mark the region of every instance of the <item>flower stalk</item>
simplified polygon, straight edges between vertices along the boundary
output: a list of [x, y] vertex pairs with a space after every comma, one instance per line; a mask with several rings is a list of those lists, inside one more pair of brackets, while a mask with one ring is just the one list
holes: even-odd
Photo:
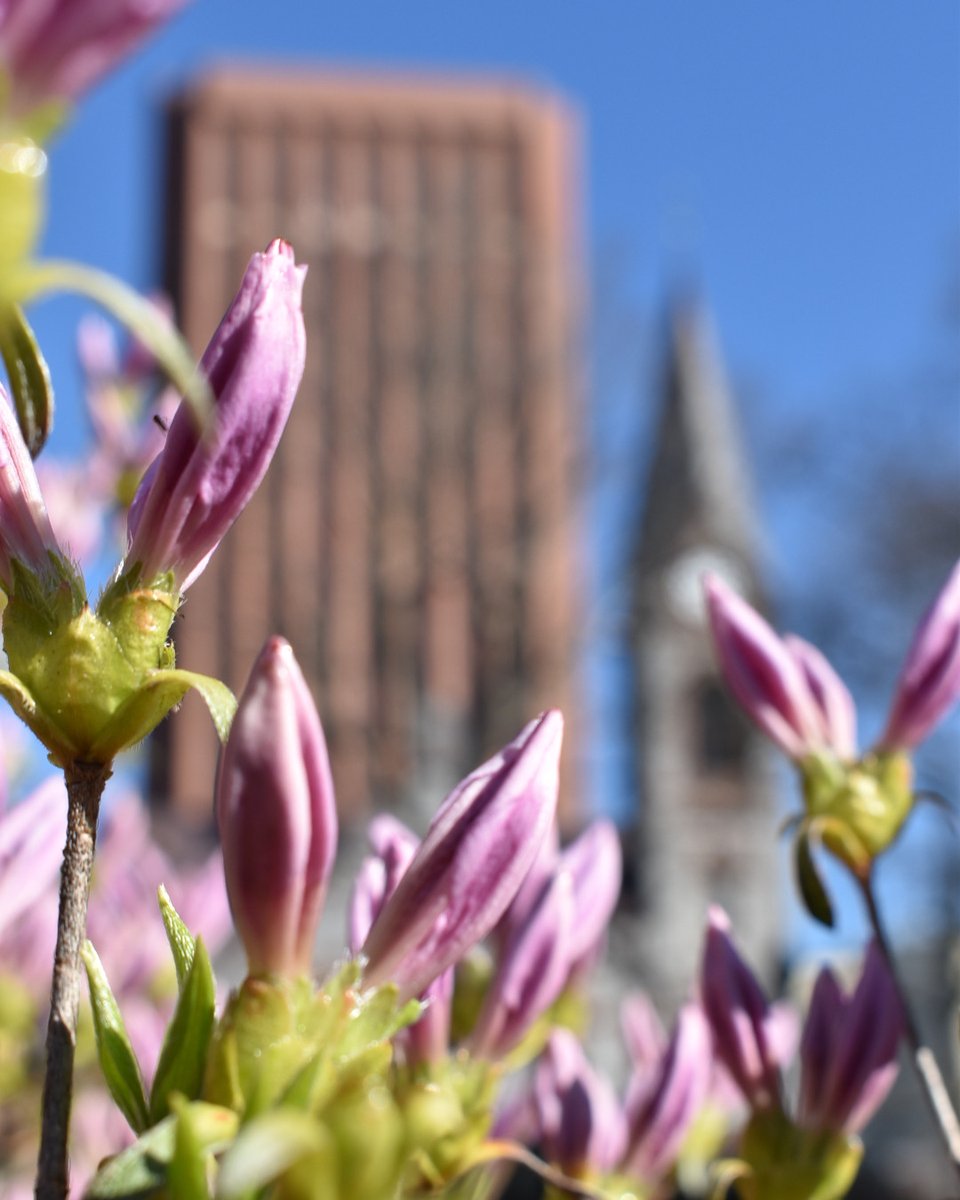
[[80, 949], [85, 935], [87, 905], [93, 865], [100, 800], [111, 771], [109, 763], [74, 763], [65, 770], [68, 799], [67, 834], [62, 865], [57, 937], [51, 988], [51, 1001], [46, 1042], [46, 1066], [42, 1102], [41, 1132], [35, 1200], [66, 1200], [68, 1183], [67, 1149], [81, 977]]
[[911, 1061], [925, 1099], [943, 1144], [956, 1173], [960, 1177], [960, 1121], [954, 1108], [943, 1076], [934, 1054], [921, 1035], [886, 932], [873, 889], [871, 876], [867, 875], [860, 883], [869, 921], [879, 950], [884, 960], [898, 995], [902, 1011], [903, 1035], [909, 1048]]

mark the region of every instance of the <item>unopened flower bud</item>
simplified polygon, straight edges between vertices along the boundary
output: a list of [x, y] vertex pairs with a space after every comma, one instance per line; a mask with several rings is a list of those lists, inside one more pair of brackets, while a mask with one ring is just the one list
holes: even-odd
[[680, 1010], [674, 1030], [659, 1066], [659, 1070], [641, 1104], [635, 1107], [628, 1106], [627, 1119], [628, 1126], [627, 1147], [623, 1165], [624, 1172], [645, 1181], [656, 1182], [673, 1166], [686, 1133], [705, 1099], [711, 1076], [712, 1064], [710, 1029], [702, 1011], [697, 1005], [687, 1004]]
[[252, 496], [267, 469], [280, 438], [302, 376], [305, 356], [305, 338], [301, 301], [305, 269], [295, 265], [293, 249], [279, 239], [251, 259], [239, 291], [200, 362], [214, 396], [213, 429], [206, 434], [198, 428], [192, 408], [183, 402], [170, 426], [164, 449], [148, 469], [132, 504], [128, 520], [129, 544], [122, 572], [139, 567], [139, 578], [145, 585], [171, 572], [179, 592], [185, 590], [202, 570], [212, 552]]
[[712, 1031], [716, 1053], [753, 1109], [764, 1110], [780, 1107], [780, 1076], [775, 1048], [771, 1043], [769, 1025], [771, 1017], [767, 999], [750, 969], [742, 960], [732, 940], [729, 918], [719, 907], [711, 907], [703, 954], [701, 977], [701, 1001]]
[[882, 750], [912, 749], [928, 735], [960, 697], [960, 562], [958, 562], [917, 630], [900, 675], [886, 728], [878, 746]]
[[571, 928], [568, 948], [571, 970], [577, 972], [579, 968], [590, 963], [602, 946], [609, 923], [619, 899], [622, 875], [622, 854], [619, 836], [613, 823], [608, 820], [599, 820], [592, 823], [562, 854], [559, 866], [571, 873], [575, 919]]
[[581, 1178], [610, 1173], [618, 1164], [625, 1148], [626, 1128], [622, 1111], [610, 1084], [595, 1072], [586, 1058], [578, 1040], [570, 1030], [556, 1028], [551, 1035], [544, 1054], [538, 1063], [534, 1083], [534, 1101], [539, 1129], [539, 1142], [547, 1161], [557, 1165], [570, 1177]]
[[817, 647], [794, 635], [786, 635], [784, 643], [799, 665], [807, 683], [808, 690], [816, 705], [820, 719], [822, 744], [844, 762], [856, 758], [856, 709], [849, 691], [829, 662]]
[[97, 0], [10, 0], [0, 11], [0, 50], [11, 79], [9, 106], [19, 115], [50, 99], [74, 99], [109, 70], [152, 30], [183, 6], [184, 0], [113, 0], [108, 4]]
[[551, 710], [529, 724], [516, 740], [461, 782], [442, 805], [396, 889], [378, 915], [362, 948], [368, 960], [364, 978], [371, 984], [397, 983], [402, 997], [418, 996], [436, 976], [458, 960], [493, 928], [521, 885], [553, 820], [557, 800], [559, 757], [563, 723], [559, 713]]
[[389, 814], [381, 814], [372, 821], [368, 830], [368, 840], [374, 853], [363, 861], [355, 880], [348, 911], [348, 943], [352, 954], [358, 953], [383, 905], [392, 894], [413, 858], [419, 844], [417, 837], [403, 824]]
[[501, 1058], [517, 1045], [531, 1026], [559, 996], [570, 973], [570, 940], [574, 922], [573, 881], [569, 872], [560, 869], [543, 887], [540, 899], [522, 927], [516, 931], [502, 953], [469, 1043], [472, 1055], [494, 1059]]
[[316, 708], [288, 643], [277, 637], [269, 639], [253, 668], [224, 750], [217, 784], [216, 811], [221, 836], [228, 893], [236, 927], [247, 952], [250, 975], [295, 975], [309, 972], [316, 929], [336, 848], [337, 820], [326, 746]]
[[726, 682], [735, 698], [756, 725], [791, 758], [797, 761], [825, 744], [821, 711], [810, 691], [804, 670], [784, 642], [756, 611], [716, 576], [707, 575], [705, 585], [708, 613], [719, 664]]
[[62, 559], [63, 554], [51, 526], [34, 467], [15, 416], [1, 387], [0, 390], [0, 585], [9, 595], [14, 589], [13, 563], [17, 562], [37, 577], [50, 578], [53, 560]]
[[893, 1085], [898, 1070], [897, 1051], [903, 1028], [902, 1009], [892, 977], [875, 942], [871, 942], [865, 957], [861, 977], [852, 995], [845, 996], [830, 969], [821, 970], [815, 985], [801, 1041], [801, 1087], [798, 1119], [806, 1127], [856, 1134], [866, 1125]]

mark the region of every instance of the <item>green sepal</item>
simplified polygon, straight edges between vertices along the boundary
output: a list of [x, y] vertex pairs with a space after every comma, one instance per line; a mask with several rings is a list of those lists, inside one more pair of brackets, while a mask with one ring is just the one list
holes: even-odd
[[85, 1200], [125, 1200], [158, 1195], [165, 1191], [167, 1168], [175, 1153], [176, 1124], [185, 1110], [190, 1112], [191, 1130], [195, 1143], [202, 1152], [216, 1154], [226, 1148], [236, 1135], [239, 1121], [237, 1115], [228, 1109], [198, 1101], [185, 1106], [177, 1116], [171, 1115], [142, 1135], [135, 1144], [122, 1151], [102, 1166], [84, 1193]]
[[122, 1017], [100, 959], [90, 941], [85, 941], [81, 949], [81, 954], [88, 980], [98, 1059], [107, 1086], [113, 1099], [134, 1132], [141, 1133], [148, 1125], [148, 1110], [141, 1070], [126, 1031]]
[[177, 912], [164, 885], [158, 886], [158, 902], [166, 934], [174, 961], [179, 992], [183, 990], [184, 982], [188, 977], [195, 955], [195, 939], [189, 931]]
[[5, 303], [19, 300], [14, 275], [26, 269], [39, 239], [45, 217], [47, 192], [46, 188], [47, 156], [20, 122], [18, 128], [11, 128], [9, 122], [4, 122], [5, 127], [0, 142], [0, 212], [2, 216], [3, 236], [0, 240], [0, 295]]
[[11, 271], [5, 285], [6, 294], [16, 300], [29, 300], [47, 293], [64, 291], [78, 293], [89, 297], [113, 315], [152, 353], [173, 384], [193, 409], [199, 428], [205, 431], [211, 428], [213, 407], [209, 383], [197, 369], [195, 361], [182, 336], [170, 322], [160, 316], [151, 302], [109, 274], [81, 264], [65, 261], [25, 262], [15, 271]]
[[368, 1075], [352, 1087], [341, 1091], [322, 1116], [336, 1145], [339, 1183], [338, 1200], [377, 1200], [398, 1195], [405, 1162], [406, 1138], [402, 1112], [390, 1091], [378, 1077]]
[[19, 426], [31, 457], [35, 459], [41, 452], [53, 427], [54, 397], [49, 370], [32, 330], [19, 304], [0, 305], [0, 350], [7, 373]]
[[294, 1076], [288, 1085], [281, 1093], [277, 1102], [277, 1106], [308, 1112], [318, 1110], [321, 1105], [322, 1097], [331, 1095], [335, 1085], [335, 1067], [329, 1056], [322, 1049], [310, 1058]]
[[232, 994], [217, 1025], [208, 1057], [204, 1094], [210, 1101], [235, 1107], [249, 1118], [279, 1103], [320, 1111], [346, 1087], [356, 1086], [368, 1075], [382, 1075], [389, 1070], [393, 1052], [391, 1039], [398, 1030], [416, 1020], [423, 1008], [418, 1000], [398, 1006], [396, 987], [361, 990], [359, 964], [349, 961], [318, 989], [310, 978], [250, 977]]
[[817, 921], [830, 929], [834, 926], [834, 915], [833, 908], [813, 855], [810, 843], [812, 834], [810, 830], [805, 828], [800, 831], [794, 841], [794, 863], [798, 888], [806, 910]]
[[146, 680], [118, 709], [91, 749], [90, 755], [95, 761], [112, 759], [119, 751], [142, 741], [183, 699], [189, 690], [196, 689], [205, 701], [221, 741], [225, 741], [236, 709], [236, 700], [227, 685], [211, 677], [177, 668], [147, 671]]
[[712, 1165], [709, 1173], [710, 1183], [709, 1200], [726, 1200], [730, 1189], [734, 1184], [749, 1179], [752, 1173], [749, 1164], [739, 1159], [728, 1159], [719, 1160]]
[[484, 1145], [490, 1129], [497, 1092], [505, 1065], [457, 1055], [414, 1068], [399, 1075], [398, 1102], [405, 1121], [407, 1141], [413, 1151], [412, 1160], [424, 1183], [433, 1189], [450, 1182], [470, 1169]]
[[863, 1144], [858, 1138], [840, 1131], [807, 1129], [792, 1122], [782, 1111], [769, 1110], [755, 1113], [743, 1131], [737, 1155], [747, 1169], [736, 1178], [737, 1193], [744, 1200], [842, 1200], [853, 1186], [863, 1155]]
[[8, 671], [0, 671], [0, 693], [16, 714], [27, 726], [50, 753], [52, 761], [62, 766], [71, 761], [75, 756], [75, 748], [57, 727], [52, 724], [38, 708], [32, 694], [17, 677]]
[[173, 1151], [167, 1171], [167, 1192], [178, 1200], [211, 1200], [207, 1177], [208, 1152], [204, 1147], [191, 1106], [176, 1094], [170, 1098], [175, 1118]]
[[307, 1156], [331, 1155], [330, 1135], [320, 1122], [304, 1113], [289, 1109], [276, 1109], [261, 1114], [245, 1124], [221, 1160], [216, 1195], [218, 1200], [243, 1200], [276, 1179]]
[[398, 987], [393, 984], [389, 984], [357, 995], [351, 1017], [336, 1044], [336, 1055], [342, 1059], [351, 1059], [375, 1044], [390, 1040], [399, 1030], [417, 1022], [424, 1010], [424, 1004], [414, 998], [398, 1006]]
[[44, 100], [17, 119], [18, 131], [39, 145], [43, 145], [64, 125], [71, 110], [71, 106], [61, 98], [49, 98]]
[[199, 936], [195, 943], [194, 958], [180, 993], [174, 1014], [165, 1036], [150, 1096], [149, 1113], [151, 1122], [156, 1123], [166, 1116], [172, 1093], [179, 1092], [189, 1100], [196, 1099], [200, 1094], [209, 1043], [213, 1027], [215, 1002], [215, 983], [210, 961], [202, 940]]

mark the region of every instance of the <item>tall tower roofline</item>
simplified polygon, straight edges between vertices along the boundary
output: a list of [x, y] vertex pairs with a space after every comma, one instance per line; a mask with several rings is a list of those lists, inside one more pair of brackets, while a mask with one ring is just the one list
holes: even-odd
[[654, 576], [681, 553], [706, 547], [737, 558], [745, 569], [752, 567], [759, 539], [753, 515], [748, 473], [741, 453], [734, 406], [716, 343], [712, 322], [696, 291], [687, 286], [676, 289], [666, 305], [661, 407], [651, 446], [651, 461], [635, 561], [641, 592], [644, 578]]

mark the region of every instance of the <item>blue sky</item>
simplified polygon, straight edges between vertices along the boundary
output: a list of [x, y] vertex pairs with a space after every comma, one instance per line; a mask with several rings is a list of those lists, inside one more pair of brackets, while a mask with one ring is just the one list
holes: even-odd
[[[960, 410], [913, 392], [905, 413], [901, 385], [944, 351], [943, 310], [948, 289], [960, 279], [960, 8], [954, 0], [732, 1], [721, 5], [689, 0], [596, 0], [588, 2], [416, 0], [320, 5], [297, 0], [197, 0], [84, 101], [51, 155], [51, 216], [43, 246], [46, 255], [84, 259], [145, 288], [159, 280], [161, 179], [156, 151], [162, 101], [208, 63], [229, 59], [506, 73], [560, 91], [581, 111], [584, 124], [584, 239], [589, 258], [614, 266], [605, 305], [638, 342], [617, 351], [623, 362], [598, 362], [590, 400], [599, 447], [618, 440], [619, 422], [644, 424], [644, 390], [654, 376], [648, 336], [666, 285], [678, 269], [693, 269], [714, 312], [730, 370], [762, 397], [755, 419], [762, 430], [831, 421], [849, 403], [854, 438], [877, 439], [899, 422], [909, 425], [913, 454], [960, 458]], [[786, 504], [764, 481], [777, 472], [766, 464], [759, 489], [774, 588], [787, 592], [822, 563], [822, 544], [835, 515], [816, 508], [816, 477], [810, 479], [810, 503]], [[55, 300], [33, 314], [59, 390], [59, 418], [52, 451], [63, 454], [80, 444], [72, 331], [83, 304]], [[616, 746], [595, 756], [594, 785], [616, 790], [622, 765]], [[599, 511], [609, 533], [617, 524], [619, 497], [601, 497]], [[849, 585], [836, 571], [822, 579], [826, 588]], [[608, 331], [596, 330], [596, 351], [606, 353]], [[601, 539], [601, 553], [616, 554], [616, 538]], [[945, 353], [958, 361], [956, 327]]]

